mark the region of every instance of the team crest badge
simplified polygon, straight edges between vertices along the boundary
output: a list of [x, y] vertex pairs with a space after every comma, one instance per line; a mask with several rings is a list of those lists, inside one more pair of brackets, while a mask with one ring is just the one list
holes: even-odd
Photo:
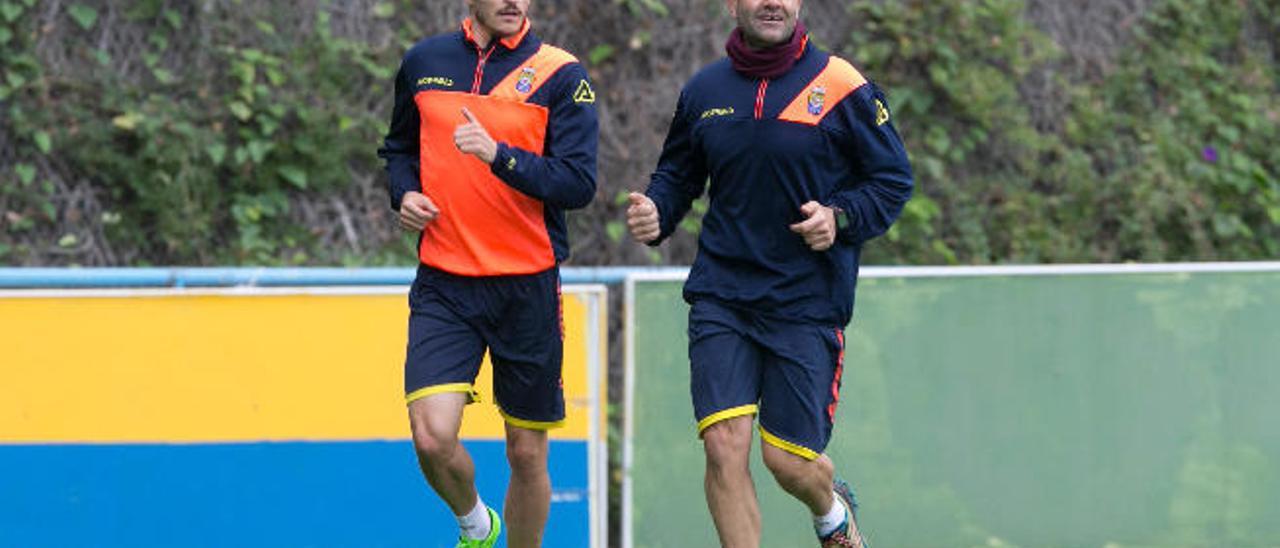
[[825, 88], [821, 86], [816, 86], [810, 90], [810, 92], [807, 103], [808, 108], [808, 112], [812, 115], [816, 116], [821, 114], [824, 108], [826, 92]]
[[531, 91], [536, 71], [533, 67], [525, 67], [522, 71], [520, 76], [515, 85], [516, 90], [521, 93], [528, 93]]

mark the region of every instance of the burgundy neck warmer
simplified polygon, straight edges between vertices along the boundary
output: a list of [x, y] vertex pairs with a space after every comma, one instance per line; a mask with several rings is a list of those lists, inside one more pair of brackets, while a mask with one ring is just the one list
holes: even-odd
[[798, 20], [793, 35], [788, 42], [764, 49], [753, 49], [747, 42], [741, 28], [735, 28], [726, 44], [725, 48], [735, 70], [749, 77], [771, 79], [779, 77], [789, 71], [804, 51], [808, 38], [804, 23]]

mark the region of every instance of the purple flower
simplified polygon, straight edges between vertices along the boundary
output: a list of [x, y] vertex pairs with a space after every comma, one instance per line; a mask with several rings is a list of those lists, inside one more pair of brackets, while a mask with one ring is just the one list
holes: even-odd
[[1204, 160], [1209, 163], [1217, 163], [1219, 158], [1218, 152], [1216, 148], [1212, 146], [1207, 146], [1202, 149], [1202, 156]]

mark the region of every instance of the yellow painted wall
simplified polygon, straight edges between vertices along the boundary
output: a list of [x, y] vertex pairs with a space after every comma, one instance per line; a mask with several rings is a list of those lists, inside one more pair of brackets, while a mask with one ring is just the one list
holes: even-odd
[[[239, 289], [218, 292], [85, 296], [72, 293], [34, 297], [0, 296], [0, 443], [149, 443], [232, 442], [272, 440], [348, 440], [408, 438], [408, 427], [403, 395], [403, 367], [408, 311], [404, 294], [329, 295], [325, 294], [247, 294]], [[589, 414], [586, 329], [588, 296], [567, 285], [564, 294], [566, 427], [551, 432], [557, 439], [587, 439]], [[473, 439], [501, 439], [503, 426], [491, 397], [490, 367], [486, 361], [477, 384], [485, 401], [467, 408], [462, 436]]]

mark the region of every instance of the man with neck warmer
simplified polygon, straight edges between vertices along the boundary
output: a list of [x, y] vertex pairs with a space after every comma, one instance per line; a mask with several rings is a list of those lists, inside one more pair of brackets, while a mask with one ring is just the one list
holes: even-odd
[[510, 477], [503, 513], [507, 524], [507, 546], [539, 547], [550, 508], [551, 486], [548, 471], [548, 430], [564, 425], [565, 411], [561, 374], [563, 336], [558, 265], [569, 253], [564, 210], [584, 207], [594, 197], [598, 127], [594, 95], [585, 70], [571, 54], [542, 42], [530, 31], [529, 0], [466, 0], [470, 15], [458, 31], [422, 40], [405, 54], [395, 81], [395, 99], [390, 128], [379, 154], [387, 163], [391, 204], [403, 228], [419, 234], [417, 276], [409, 293], [408, 341], [405, 365], [405, 395], [413, 438], [422, 474], [455, 514], [461, 531], [458, 547], [494, 547], [502, 528], [500, 517], [481, 500], [475, 487], [475, 464], [458, 439], [464, 407], [480, 398], [474, 383], [487, 350], [493, 365], [493, 396], [504, 422]]
[[645, 194], [632, 193], [627, 214], [630, 233], [639, 242], [656, 245], [668, 237], [705, 190], [710, 200], [700, 231], [698, 253], [683, 291], [691, 306], [688, 331], [693, 409], [706, 454], [705, 492], [722, 546], [759, 546], [761, 518], [748, 465], [754, 417], [758, 415], [763, 460], [781, 487], [809, 508], [821, 546], [865, 546], [851, 489], [836, 476], [833, 461], [823, 453], [832, 434], [844, 365], [844, 328], [851, 320], [860, 251], [864, 242], [887, 231], [912, 193], [913, 181], [905, 150], [893, 126], [885, 97], [848, 62], [811, 45], [799, 16], [802, 0], [725, 0], [738, 25], [725, 47], [729, 56], [704, 68], [683, 88], [659, 162]]

